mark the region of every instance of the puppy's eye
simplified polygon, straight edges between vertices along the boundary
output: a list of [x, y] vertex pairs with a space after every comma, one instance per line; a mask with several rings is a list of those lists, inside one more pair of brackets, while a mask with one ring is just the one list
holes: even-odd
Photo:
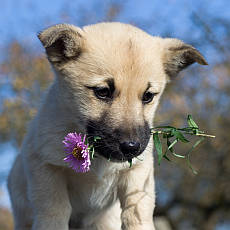
[[94, 88], [94, 91], [95, 95], [97, 98], [105, 100], [106, 99], [110, 99], [112, 98], [112, 94], [110, 89], [106, 87], [101, 87], [97, 88]]
[[149, 103], [153, 100], [154, 96], [158, 95], [156, 94], [158, 93], [146, 92], [145, 92], [142, 98], [142, 102], [145, 104], [148, 104]]

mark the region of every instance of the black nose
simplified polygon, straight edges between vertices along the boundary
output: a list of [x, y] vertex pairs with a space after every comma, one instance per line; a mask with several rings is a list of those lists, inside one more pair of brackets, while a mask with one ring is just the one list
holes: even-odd
[[126, 155], [127, 154], [132, 154], [132, 155], [138, 152], [140, 148], [140, 143], [138, 142], [133, 142], [135, 141], [127, 142], [129, 141], [125, 142], [124, 142], [120, 144], [120, 149], [122, 152], [122, 153]]

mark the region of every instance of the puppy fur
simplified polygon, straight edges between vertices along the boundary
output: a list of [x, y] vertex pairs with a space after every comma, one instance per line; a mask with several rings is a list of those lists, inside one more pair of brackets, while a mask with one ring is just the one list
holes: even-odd
[[[154, 230], [153, 215], [155, 203], [153, 168], [153, 145], [149, 130], [153, 125], [154, 114], [165, 86], [168, 81], [176, 76], [182, 69], [195, 62], [206, 66], [206, 61], [196, 49], [176, 39], [165, 39], [158, 37], [153, 37], [133, 26], [119, 23], [102, 23], [81, 28], [66, 24], [62, 24], [51, 27], [41, 32], [38, 36], [45, 49], [56, 76], [45, 97], [38, 113], [31, 123], [20, 152], [9, 175], [8, 184], [12, 205], [15, 223], [15, 230], [66, 230], [70, 229], [101, 230]], [[68, 132], [85, 133], [89, 135], [98, 135], [103, 137], [101, 145], [96, 152], [97, 157], [93, 161], [89, 173], [76, 173], [66, 165], [63, 160], [65, 156], [62, 141]], [[130, 169], [127, 159], [116, 157], [120, 154], [119, 143], [130, 140], [140, 141], [140, 147], [138, 154], [142, 161], [133, 159], [133, 165]], [[109, 88], [113, 95], [107, 100], [102, 100], [95, 96], [95, 88]], [[143, 95], [148, 91], [154, 96], [151, 102], [143, 103]]]

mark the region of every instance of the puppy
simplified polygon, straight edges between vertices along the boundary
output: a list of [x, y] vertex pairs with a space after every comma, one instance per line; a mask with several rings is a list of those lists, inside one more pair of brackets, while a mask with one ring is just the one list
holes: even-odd
[[[176, 39], [163, 39], [159, 37], [152, 37], [134, 26], [118, 23], [102, 23], [88, 26], [81, 29], [72, 25], [64, 24], [53, 26], [41, 32], [38, 36], [44, 47], [48, 58], [57, 76], [48, 91], [39, 112], [32, 122], [24, 141], [21, 151], [16, 160], [9, 176], [8, 185], [11, 198], [15, 223], [15, 230], [66, 230], [70, 229], [105, 230], [154, 230], [153, 213], [155, 202], [153, 171], [153, 143], [150, 134], [150, 129], [153, 125], [154, 114], [165, 86], [169, 79], [173, 78], [184, 68], [196, 62], [202, 65], [207, 64], [202, 55], [194, 48]], [[101, 140], [95, 147], [97, 157], [93, 159], [90, 171], [86, 173], [76, 173], [63, 162], [65, 155], [62, 141], [68, 132], [75, 132], [85, 134], [89, 137], [100, 136]], [[130, 168], [128, 162], [133, 158], [133, 164]]]

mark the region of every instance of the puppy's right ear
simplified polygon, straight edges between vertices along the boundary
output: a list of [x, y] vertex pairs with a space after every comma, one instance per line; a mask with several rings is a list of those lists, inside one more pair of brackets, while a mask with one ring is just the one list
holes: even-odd
[[46, 50], [47, 55], [49, 60], [52, 64], [61, 64], [71, 60], [76, 60], [79, 56], [81, 53], [83, 40], [83, 36], [82, 35], [83, 31], [79, 28], [72, 25], [64, 24], [60, 24], [58, 25], [52, 26], [38, 34], [38, 37], [42, 43]]
[[205, 59], [199, 51], [190, 45], [186, 44], [181, 41], [177, 39], [166, 38], [163, 40], [164, 48], [164, 52], [163, 61], [164, 69], [166, 73], [169, 77], [171, 79], [175, 78], [179, 72], [195, 62], [201, 65], [208, 65], [208, 64]]

